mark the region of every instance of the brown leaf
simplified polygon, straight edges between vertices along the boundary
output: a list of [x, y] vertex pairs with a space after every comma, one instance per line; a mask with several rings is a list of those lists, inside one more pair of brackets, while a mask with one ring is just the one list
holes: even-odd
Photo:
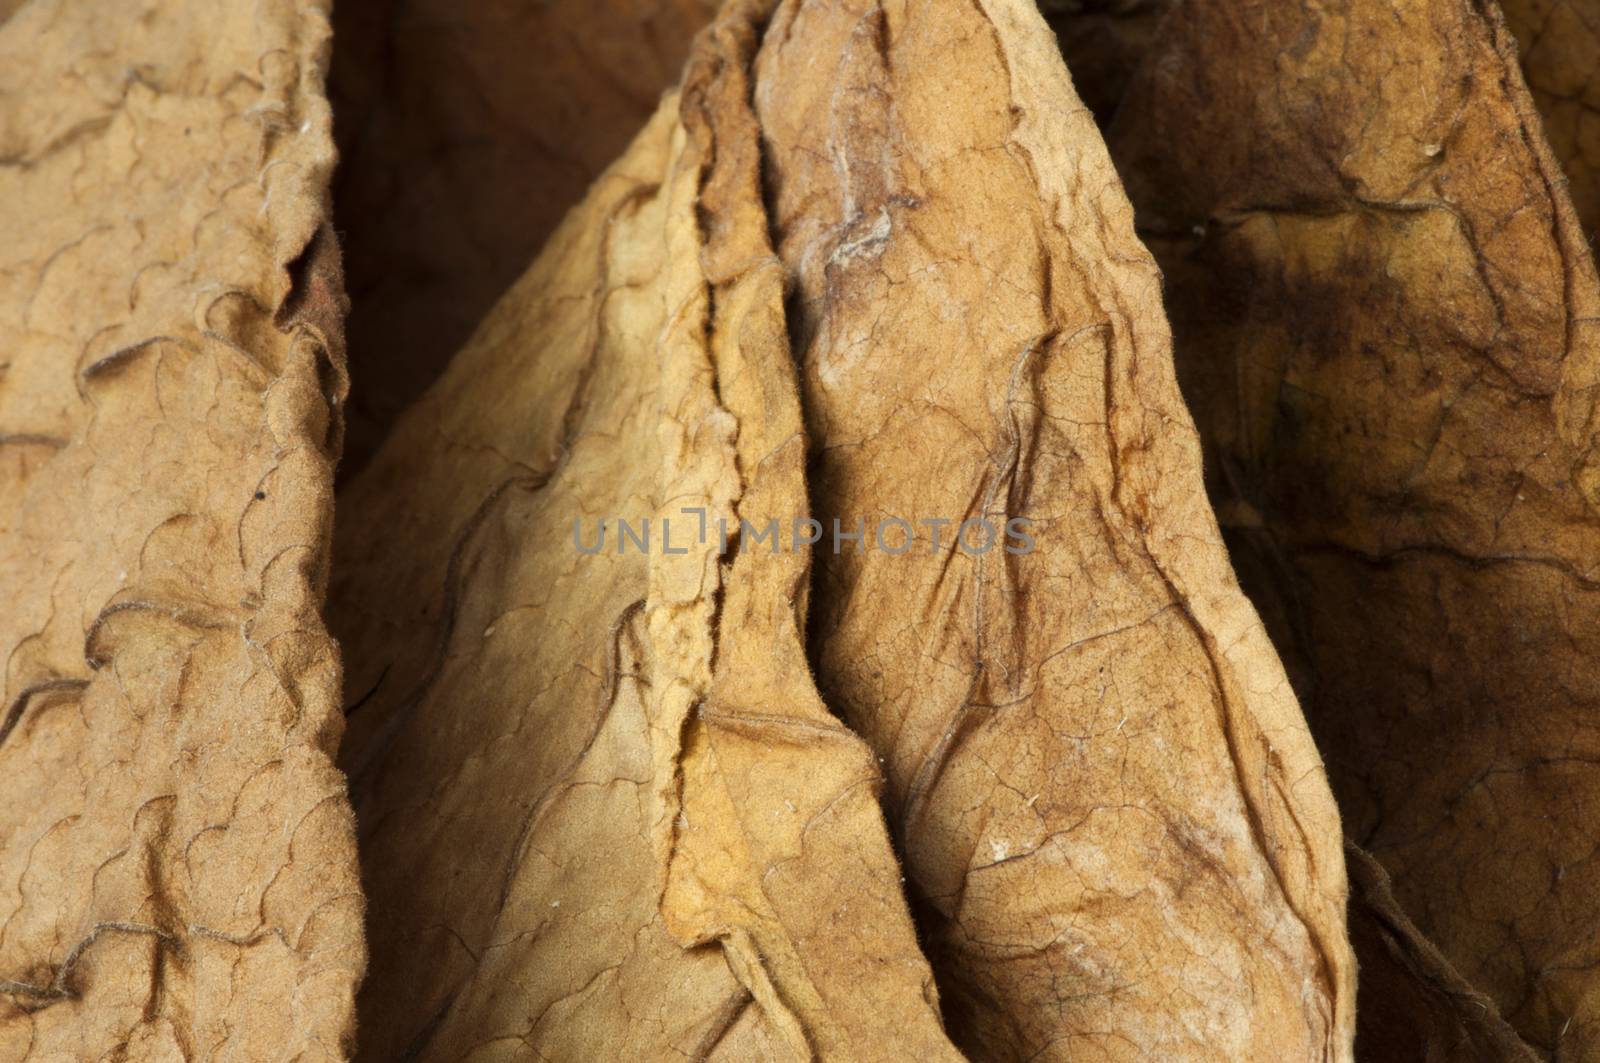
[[[809, 679], [802, 639], [807, 553], [771, 550], [737, 533], [804, 512], [801, 417], [782, 313], [782, 273], [767, 242], [745, 68], [755, 37], [735, 21], [701, 41], [680, 98], [672, 98], [553, 236], [549, 245], [344, 496], [336, 612], [357, 692], [352, 740], [376, 961], [361, 1005], [370, 1059], [466, 1057], [958, 1060], [941, 1031], [930, 971], [918, 950], [877, 799], [881, 774], [866, 747], [825, 711]], [[647, 550], [619, 538], [618, 520], [653, 538]]]
[[356, 380], [344, 479], [364, 465], [398, 416], [440, 373], [492, 305], [525, 269], [556, 224], [655, 111], [659, 96], [679, 75], [691, 36], [714, 14], [718, 0], [340, 0], [334, 7], [337, 49], [332, 86], [342, 162], [336, 186], [336, 212], [351, 249], [348, 267], [355, 310], [350, 323], [351, 362]]
[[1118, 113], [1110, 142], [1166, 275], [1186, 392], [1209, 447], [1222, 518], [1292, 667], [1351, 834], [1389, 870], [1400, 906], [1471, 984], [1487, 992], [1534, 1047], [1567, 1060], [1600, 1053], [1600, 867], [1591, 858], [1600, 798], [1600, 735], [1591, 724], [1600, 699], [1599, 513], [1595, 410], [1597, 288], [1593, 266], [1496, 14], [1472, 3], [1440, 0], [1400, 8], [1370, 0], [1346, 0], [1318, 9], [1175, 6]]
[[364, 962], [351, 814], [332, 756], [341, 731], [338, 656], [319, 619], [331, 514], [331, 481], [344, 381], [338, 251], [324, 227], [333, 148], [323, 78], [328, 32], [323, 4], [285, 0], [101, 5], [31, 0], [0, 27], [0, 447], [0, 653], [5, 660], [0, 744], [0, 1057], [10, 1060], [342, 1058], [353, 1035], [352, 993]]
[[[1155, 265], [1134, 237], [1131, 212], [1090, 116], [1076, 98], [1048, 28], [1026, 0], [786, 2], [766, 30], [755, 90], [780, 253], [794, 277], [793, 313], [819, 518], [848, 532], [864, 520], [871, 550], [821, 543], [812, 644], [824, 694], [887, 760], [890, 807], [927, 920], [932, 952], [957, 1039], [980, 1059], [1347, 1059], [1353, 1020], [1353, 967], [1344, 930], [1345, 883], [1337, 817], [1311, 739], [1263, 629], [1236, 586], [1201, 486], [1198, 443], [1176, 390]], [[995, 534], [1018, 517], [1032, 522], [1033, 551], [982, 550], [982, 525], [955, 547], [958, 523], [986, 518]], [[917, 525], [912, 549], [897, 556], [872, 535], [891, 516]], [[935, 547], [933, 520], [952, 521]]]

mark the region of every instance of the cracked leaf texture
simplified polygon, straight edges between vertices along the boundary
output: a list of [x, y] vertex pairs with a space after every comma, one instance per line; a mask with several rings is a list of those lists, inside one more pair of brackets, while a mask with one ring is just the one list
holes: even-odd
[[[682, 86], [557, 230], [541, 255], [342, 497], [345, 565], [335, 578], [334, 615], [358, 696], [348, 744], [372, 922], [373, 972], [362, 995], [363, 1051], [369, 1059], [960, 1059], [943, 1035], [930, 970], [918, 950], [878, 801], [881, 773], [866, 746], [825, 710], [808, 675], [802, 636], [809, 561], [803, 553], [722, 549], [716, 522], [804, 513], [803, 448], [795, 374], [785, 334], [782, 272], [768, 245], [745, 70], [755, 37], [742, 23], [726, 23], [700, 41]], [[618, 550], [616, 521], [653, 520], [653, 548]], [[704, 510], [712, 532], [701, 542], [685, 506]], [[601, 552], [581, 553], [603, 519], [610, 529]]]
[[1399, 910], [1548, 1058], [1600, 1057], [1600, 866], [1594, 859], [1593, 825], [1600, 816], [1599, 671], [1600, 468], [1596, 468], [1596, 279], [1592, 260], [1519, 73], [1512, 41], [1494, 10], [1448, 0], [1395, 4], [1345, 0], [1319, 8], [1177, 5], [1117, 113], [1110, 140], [1150, 243], [1165, 270], [1185, 392], [1207, 442], [1218, 506], [1253, 594], [1272, 623], [1329, 769], [1350, 836], [1387, 869]]
[[323, 78], [329, 28], [322, 4], [284, 0], [145, 0], [111, 5], [32, 0], [0, 25], [0, 389], [0, 648], [4, 661], [0, 733], [0, 1059], [343, 1059], [353, 1032], [353, 991], [364, 961], [353, 826], [342, 777], [331, 761], [341, 729], [338, 656], [320, 621], [343, 379], [337, 253], [323, 226], [333, 149]]
[[1131, 211], [1089, 112], [1076, 96], [1051, 34], [1032, 2], [783, 1], [766, 24], [754, 84], [777, 247], [794, 287], [790, 311], [808, 432], [814, 506], [823, 523], [1029, 518], [1037, 548], [1026, 556], [955, 548], [953, 524], [936, 550], [926, 525], [908, 553], [821, 551], [810, 641], [823, 694], [886, 760], [888, 813], [900, 840], [954, 1037], [978, 1059], [1348, 1059], [1354, 974], [1344, 927], [1345, 883], [1337, 817], [1319, 760], [1279, 662], [1233, 577], [1202, 487], [1199, 446], [1176, 387], [1156, 265], [1134, 236]]

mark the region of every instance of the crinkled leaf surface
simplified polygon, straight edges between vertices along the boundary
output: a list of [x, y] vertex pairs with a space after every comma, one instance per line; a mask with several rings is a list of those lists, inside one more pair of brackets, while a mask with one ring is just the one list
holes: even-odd
[[[346, 565], [335, 578], [336, 616], [358, 694], [351, 743], [375, 961], [362, 1003], [364, 1050], [370, 1059], [949, 1059], [930, 972], [916, 944], [878, 802], [880, 771], [864, 744], [824, 710], [808, 675], [802, 636], [806, 554], [722, 546], [716, 525], [804, 513], [803, 450], [795, 375], [785, 335], [781, 269], [770, 251], [757, 178], [758, 148], [744, 74], [754, 35], [732, 22], [704, 40], [683, 86], [555, 233], [549, 245], [342, 498]], [[650, 552], [617, 540], [619, 518], [637, 531], [645, 517], [653, 523]]]
[[0, 651], [4, 660], [0, 737], [0, 1059], [342, 1059], [352, 1032], [352, 994], [364, 960], [353, 830], [342, 777], [330, 762], [340, 731], [338, 657], [318, 618], [327, 561], [332, 469], [343, 380], [337, 252], [323, 225], [333, 156], [329, 110], [321, 91], [329, 27], [320, 3], [153, 0], [107, 5], [32, 0], [0, 27], [0, 479]]
[[1600, 821], [1600, 595], [1600, 473], [1594, 412], [1597, 294], [1594, 267], [1496, 14], [1451, 0], [1402, 5], [1349, 0], [1321, 8], [1175, 7], [1118, 113], [1110, 141], [1166, 275], [1186, 394], [1210, 446], [1220, 512], [1292, 667], [1352, 835], [1388, 869], [1399, 906], [1535, 1047], [1565, 1060], [1600, 1054], [1600, 864], [1594, 860], [1594, 824]]
[[677, 80], [692, 36], [715, 12], [717, 0], [339, 0], [334, 9], [336, 50], [332, 89], [342, 160], [335, 187], [337, 220], [349, 246], [350, 346], [354, 388], [344, 478], [364, 464], [397, 417], [440, 373], [483, 315], [525, 269], [556, 224], [655, 111], [660, 93]]
[[[819, 555], [811, 645], [825, 696], [886, 760], [889, 807], [926, 920], [953, 1034], [979, 1059], [1347, 1059], [1353, 1026], [1352, 965], [1344, 928], [1345, 885], [1338, 821], [1320, 764], [1278, 659], [1234, 580], [1202, 488], [1198, 442], [1176, 387], [1156, 265], [1134, 237], [1131, 212], [1091, 117], [1075, 95], [1051, 34], [1030, 2], [785, 2], [766, 26], [754, 87], [780, 254], [796, 285], [792, 306], [818, 516], [849, 531], [893, 516], [917, 524], [914, 548], [900, 555], [827, 542]], [[935, 549], [929, 520], [1032, 520], [1033, 553], [955, 549], [953, 523]]]

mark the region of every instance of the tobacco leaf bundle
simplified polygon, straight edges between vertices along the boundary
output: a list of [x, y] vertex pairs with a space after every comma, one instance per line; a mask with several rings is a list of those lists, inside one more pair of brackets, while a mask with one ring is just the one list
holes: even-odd
[[[1198, 443], [1176, 388], [1156, 266], [1134, 237], [1131, 212], [1090, 116], [1078, 101], [1048, 30], [1031, 3], [786, 2], [766, 26], [754, 87], [778, 250], [793, 279], [791, 317], [810, 441], [816, 515], [846, 531], [896, 518], [917, 524], [909, 551], [843, 545], [820, 553], [811, 649], [825, 697], [886, 759], [889, 816], [900, 838], [954, 1035], [977, 1058], [1347, 1059], [1354, 974], [1344, 930], [1345, 883], [1336, 813], [1307, 730], [1267, 637], [1236, 585], [1202, 488]], [[1031, 554], [956, 543], [956, 526], [967, 519], [1005, 525], [1031, 520]]]
[[[1520, 1062], [1600, 1058], [1600, 869], [1592, 861], [1600, 687], [1600, 284], [1585, 233], [1600, 223], [1595, 0], [1508, 0], [1507, 15], [1467, 0], [1244, 6], [1145, 0], [481, 0], [346, 0], [331, 27], [325, 0], [0, 0], [0, 867], [0, 1059], [330, 1059], [373, 1059], [1276, 1060]], [[332, 470], [352, 431], [334, 541]], [[357, 401], [345, 382], [346, 264]]]
[[[683, 85], [591, 192], [343, 497], [346, 565], [335, 579], [335, 614], [357, 692], [350, 747], [375, 960], [361, 1003], [368, 1058], [637, 1058], [950, 1060], [928, 966], [918, 950], [877, 799], [881, 775], [867, 747], [826, 711], [810, 681], [802, 644], [808, 556], [725, 544], [718, 528], [804, 512], [803, 447], [796, 382], [784, 328], [782, 272], [767, 241], [745, 67], [755, 38], [735, 21], [702, 38]], [[647, 517], [657, 538], [647, 552], [616, 537], [621, 519], [636, 533]]]
[[10, 1060], [342, 1058], [352, 1039], [354, 988], [364, 961], [351, 813], [332, 757], [341, 729], [338, 656], [320, 621], [344, 379], [338, 254], [324, 227], [334, 149], [322, 83], [329, 35], [323, 4], [285, 0], [99, 5], [33, 0], [0, 25], [0, 450], [0, 659], [0, 1057]]
[[1600, 615], [1595, 587], [1600, 528], [1595, 409], [1597, 288], [1593, 263], [1518, 71], [1512, 43], [1495, 11], [1447, 0], [1404, 6], [1346, 0], [1312, 13], [1289, 5], [1250, 12], [1200, 4], [1174, 7], [1117, 113], [1109, 140], [1165, 273], [1186, 395], [1209, 447], [1215, 491], [1244, 575], [1295, 675], [1353, 840], [1370, 849], [1391, 875], [1397, 903], [1470, 984], [1486, 992], [1533, 1047], [1564, 1060], [1600, 1052], [1600, 917], [1591, 825], [1600, 802], [1592, 715], [1600, 699]]

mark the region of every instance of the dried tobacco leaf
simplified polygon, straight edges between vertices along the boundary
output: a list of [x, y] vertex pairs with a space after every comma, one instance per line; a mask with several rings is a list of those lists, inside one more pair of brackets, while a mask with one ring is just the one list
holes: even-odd
[[[1155, 264], [1134, 237], [1129, 205], [1040, 15], [1028, 1], [782, 3], [766, 29], [754, 88], [780, 253], [797, 286], [792, 305], [818, 515], [848, 534], [864, 524], [870, 549], [828, 541], [820, 553], [811, 648], [825, 695], [887, 760], [890, 807], [922, 902], [953, 1033], [981, 1059], [1348, 1059], [1355, 974], [1344, 929], [1345, 884], [1337, 816], [1308, 733], [1264, 630], [1238, 590], [1202, 490], [1198, 444], [1175, 386]], [[1013, 554], [975, 524], [965, 547], [953, 543], [960, 521], [986, 520], [992, 533], [1029, 519], [1035, 549]], [[872, 541], [889, 517], [916, 525], [910, 550], [896, 555], [905, 531]]]
[[337, 51], [332, 88], [342, 162], [336, 182], [336, 214], [351, 251], [347, 266], [354, 310], [349, 327], [354, 390], [343, 480], [365, 463], [402, 410], [435, 380], [484, 314], [526, 268], [556, 224], [655, 111], [660, 93], [677, 80], [693, 34], [710, 20], [718, 0], [472, 0], [342, 0], [334, 7]]
[[0, 27], [0, 447], [0, 643], [5, 661], [0, 757], [0, 1059], [341, 1059], [351, 1042], [354, 988], [364, 962], [352, 819], [332, 756], [340, 733], [338, 656], [318, 617], [326, 569], [338, 408], [344, 386], [338, 253], [323, 225], [334, 149], [322, 82], [329, 31], [323, 4], [277, 0], [89, 4], [32, 0]]
[[[1504, 1022], [1492, 1001], [1473, 990], [1394, 903], [1385, 874], [1357, 847], [1346, 845], [1353, 865], [1353, 890], [1347, 915], [1359, 973], [1356, 1055], [1362, 1062], [1432, 1060], [1524, 1061], [1533, 1058], [1531, 1051]], [[1100, 5], [1066, 0], [1041, 4], [1063, 50], [1078, 88], [1104, 130], [1155, 37], [1166, 2]], [[1241, 579], [1273, 634], [1289, 630], [1286, 604], [1269, 590], [1278, 579], [1267, 555], [1248, 550], [1234, 555]], [[1534, 98], [1548, 120], [1561, 101], [1534, 88]], [[1539, 82], [1525, 49], [1524, 66], [1531, 81]], [[1230, 491], [1214, 487], [1214, 494], [1227, 505]], [[1247, 531], [1225, 528], [1225, 538], [1236, 539]], [[1519, 0], [1512, 0], [1507, 13], [1515, 23]], [[1574, 182], [1582, 179], [1575, 162], [1568, 163]]]
[[[881, 775], [867, 748], [824, 709], [810, 681], [802, 641], [807, 554], [720, 542], [717, 527], [804, 514], [803, 449], [796, 382], [784, 330], [782, 272], [768, 245], [745, 70], [755, 37], [737, 22], [702, 40], [684, 85], [608, 173], [341, 499], [345, 558], [332, 596], [356, 691], [372, 690], [353, 711], [352, 749], [376, 962], [362, 1001], [365, 1052], [372, 1059], [494, 1058], [959, 1059], [942, 1034], [930, 971], [917, 948], [877, 798]], [[648, 517], [650, 548], [618, 539], [618, 519], [639, 535]]]
[[1401, 908], [1538, 1050], [1567, 1059], [1600, 1054], [1600, 867], [1592, 858], [1599, 806], [1600, 602], [1596, 596], [1600, 527], [1595, 408], [1597, 289], [1594, 268], [1516, 68], [1512, 43], [1494, 12], [1457, 0], [1402, 5], [1343, 0], [1318, 9], [1175, 6], [1118, 112], [1110, 141], [1168, 283], [1185, 391], [1207, 442], [1221, 512], [1246, 578], [1291, 666], [1353, 837], [1385, 865]]
[[1504, 0], [1502, 6], [1509, 26], [1520, 45], [1522, 68], [1545, 134], [1568, 179], [1568, 190], [1585, 232], [1592, 241], [1600, 224], [1600, 75], [1600, 5], [1593, 0]]

